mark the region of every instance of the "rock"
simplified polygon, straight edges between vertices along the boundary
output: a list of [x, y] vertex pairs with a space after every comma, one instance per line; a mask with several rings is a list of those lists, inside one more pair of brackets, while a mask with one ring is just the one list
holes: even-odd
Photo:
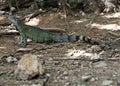
[[117, 86], [120, 86], [120, 82], [118, 80], [117, 82]]
[[39, 75], [43, 75], [44, 71], [42, 64], [42, 61], [38, 61], [38, 56], [36, 55], [29, 54], [25, 54], [18, 63], [17, 67], [15, 71], [15, 74], [18, 79], [26, 80], [31, 79], [36, 76]]
[[105, 7], [104, 12], [108, 13], [109, 12], [117, 12], [118, 6], [118, 0], [104, 0]]
[[16, 10], [16, 8], [14, 7], [10, 7], [10, 10], [13, 12], [17, 11]]
[[2, 25], [6, 24], [7, 20], [8, 22], [7, 16], [3, 15], [0, 15], [0, 25]]
[[70, 86], [71, 83], [70, 82], [66, 82], [64, 86]]
[[102, 82], [102, 86], [109, 86], [114, 82], [110, 80], [106, 80]]
[[10, 56], [6, 58], [6, 60], [8, 63], [17, 62], [18, 60], [14, 57]]
[[95, 78], [91, 78], [90, 82], [91, 80], [92, 82], [95, 81]]
[[100, 57], [100, 55], [96, 53], [94, 55], [93, 53], [93, 57], [92, 55], [90, 59], [94, 61], [95, 62], [99, 61]]
[[105, 67], [107, 66], [106, 62], [102, 61], [95, 63], [94, 64], [96, 68]]
[[91, 47], [93, 53], [94, 52], [100, 52], [102, 50], [100, 46], [94, 45]]
[[5, 11], [1, 11], [0, 9], [0, 15], [2, 15], [6, 13]]
[[85, 75], [81, 77], [82, 81], [88, 81], [92, 78], [91, 75]]

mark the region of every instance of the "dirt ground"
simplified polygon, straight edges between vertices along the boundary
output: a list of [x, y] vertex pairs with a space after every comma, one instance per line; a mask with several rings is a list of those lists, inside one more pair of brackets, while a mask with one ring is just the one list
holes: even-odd
[[[37, 55], [41, 55], [40, 59], [44, 59], [45, 61], [44, 66], [46, 74], [49, 74], [50, 76], [47, 83], [46, 82], [47, 86], [120, 86], [120, 27], [118, 30], [114, 30], [114, 28], [111, 30], [101, 29], [97, 28], [93, 28], [88, 25], [87, 24], [93, 19], [95, 15], [93, 14], [87, 14], [83, 16], [80, 14], [75, 15], [77, 16], [68, 16], [66, 20], [65, 19], [63, 14], [59, 12], [46, 12], [48, 13], [43, 13], [37, 16], [36, 18], [40, 20], [38, 25], [36, 26], [41, 27], [56, 27], [65, 30], [65, 34], [85, 35], [86, 36], [98, 41], [106, 42], [111, 46], [105, 46], [108, 48], [102, 49], [96, 45], [92, 45], [81, 41], [70, 43], [72, 42], [60, 43], [52, 43], [48, 44], [44, 43], [35, 43], [32, 41], [28, 42], [28, 44], [26, 48], [30, 48], [30, 50], [24, 51], [20, 51], [21, 47], [16, 44], [18, 41], [18, 37], [20, 36], [12, 35], [6, 35], [0, 36], [0, 86], [42, 86], [41, 83], [44, 79], [37, 78], [30, 80], [24, 81], [15, 79], [13, 74], [17, 64], [14, 62], [7, 62], [6, 59], [11, 56], [15, 58], [20, 59], [22, 55], [29, 53], [35, 54]], [[100, 15], [94, 19], [93, 23], [101, 24], [105, 25], [112, 24], [117, 24], [119, 28], [120, 22], [120, 16], [115, 18], [107, 18]], [[6, 29], [10, 30], [9, 29], [10, 25], [8, 26], [0, 26], [1, 30]], [[85, 53], [80, 54], [83, 50]], [[19, 13], [17, 14], [16, 12], [16, 15], [20, 15]], [[87, 56], [88, 54], [92, 56]], [[93, 59], [97, 59], [98, 60], [93, 60]], [[16, 28], [11, 28], [14, 29]], [[66, 58], [68, 59], [63, 59]]]

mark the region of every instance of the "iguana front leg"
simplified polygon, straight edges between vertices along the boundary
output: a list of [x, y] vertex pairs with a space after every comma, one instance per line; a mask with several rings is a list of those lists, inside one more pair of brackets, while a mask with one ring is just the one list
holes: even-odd
[[26, 34], [20, 33], [20, 36], [18, 44], [23, 47], [26, 47], [27, 43], [27, 37], [24, 35]]

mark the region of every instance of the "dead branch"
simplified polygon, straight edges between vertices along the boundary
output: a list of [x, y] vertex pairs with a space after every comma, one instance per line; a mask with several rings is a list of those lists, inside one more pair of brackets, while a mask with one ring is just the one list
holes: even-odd
[[6, 31], [0, 32], [0, 36], [7, 35], [19, 35], [19, 32], [15, 30], [8, 30], [10, 31]]
[[68, 60], [69, 61], [70, 60], [74, 60], [87, 61], [97, 62], [100, 61], [120, 61], [120, 59], [114, 58], [104, 59], [100, 58], [102, 59], [92, 59], [80, 58], [70, 58], [65, 57], [61, 58], [54, 58], [51, 60], [55, 61]]
[[25, 18], [23, 19], [21, 20], [23, 20], [26, 18], [28, 18], [30, 21], [30, 19], [35, 17], [39, 15], [39, 14], [44, 12], [45, 11], [38, 10], [29, 15], [25, 16]]

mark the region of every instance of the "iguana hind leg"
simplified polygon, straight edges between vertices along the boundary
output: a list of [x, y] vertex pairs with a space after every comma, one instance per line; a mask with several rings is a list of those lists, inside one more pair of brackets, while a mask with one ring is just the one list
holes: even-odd
[[25, 34], [21, 33], [20, 35], [19, 42], [18, 44], [23, 47], [26, 47], [27, 43], [27, 36], [26, 38]]

